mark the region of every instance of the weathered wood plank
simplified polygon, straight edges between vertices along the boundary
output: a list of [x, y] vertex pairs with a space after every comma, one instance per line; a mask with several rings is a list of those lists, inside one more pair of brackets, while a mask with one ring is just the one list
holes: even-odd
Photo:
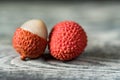
[[[25, 61], [20, 60], [19, 56], [14, 50], [11, 46], [3, 46], [1, 47], [0, 48], [0, 77], [3, 79], [7, 79], [11, 78], [12, 80], [15, 79], [19, 80], [22, 79], [26, 79], [31, 80], [36, 79], [50, 79], [48, 78], [54, 79], [58, 79], [56, 78], [63, 79], [68, 79], [68, 78], [72, 80], [73, 79], [79, 79], [102, 80], [109, 80], [107, 79], [114, 80], [119, 80], [120, 78], [120, 59], [112, 59], [105, 57], [107, 58], [100, 56], [88, 56], [88, 54], [87, 52], [80, 56], [76, 59], [71, 61], [68, 61], [64, 62], [56, 60], [49, 55], [50, 54], [45, 54], [40, 58], [35, 60], [31, 60]], [[98, 54], [96, 53], [94, 52], [94, 54]], [[118, 55], [114, 55], [112, 56], [116, 56]]]

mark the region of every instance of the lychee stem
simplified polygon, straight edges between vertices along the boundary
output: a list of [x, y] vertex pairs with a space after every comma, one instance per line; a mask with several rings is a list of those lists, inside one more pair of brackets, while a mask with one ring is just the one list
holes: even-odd
[[24, 60], [25, 62], [26, 58], [26, 57], [22, 55], [21, 58], [21, 60]]

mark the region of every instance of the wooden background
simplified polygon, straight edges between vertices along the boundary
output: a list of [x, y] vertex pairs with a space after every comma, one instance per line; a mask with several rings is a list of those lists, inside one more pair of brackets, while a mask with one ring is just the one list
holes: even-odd
[[[28, 80], [81, 80], [120, 80], [120, 26], [120, 7], [119, 3], [110, 3], [112, 2], [104, 3], [64, 3], [66, 4], [60, 3], [41, 3], [33, 2], [35, 3], [21, 2], [5, 2], [7, 3], [2, 2], [1, 4], [0, 2], [0, 80], [23, 80], [21, 79]], [[77, 58], [71, 61], [64, 61], [66, 62], [59, 61], [50, 56], [48, 49], [46, 49], [46, 51], [44, 55], [43, 54], [41, 58], [35, 60], [21, 61], [18, 54], [15, 51], [12, 46], [11, 40], [15, 29], [29, 19], [43, 19], [46, 23], [48, 30], [49, 33], [53, 25], [60, 21], [67, 20], [73, 20], [81, 24], [87, 33], [88, 37], [88, 45], [84, 53]]]

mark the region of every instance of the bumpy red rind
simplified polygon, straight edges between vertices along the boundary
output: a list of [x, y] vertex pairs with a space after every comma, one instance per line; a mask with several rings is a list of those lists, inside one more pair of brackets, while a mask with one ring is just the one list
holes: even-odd
[[42, 38], [37, 35], [30, 32], [22, 29], [23, 28], [18, 28], [14, 34], [12, 44], [13, 42], [13, 46], [18, 53], [20, 53], [22, 61], [23, 60], [25, 60], [27, 58], [36, 58], [40, 57], [42, 53], [44, 53], [47, 43], [47, 40], [46, 40]]
[[81, 26], [77, 23], [73, 21], [64, 21], [62, 22], [61, 22], [55, 25], [52, 30], [49, 36], [49, 45], [48, 47], [52, 56], [57, 59], [64, 61], [67, 60], [71, 60], [75, 58], [81, 54], [84, 50], [87, 45], [87, 36], [85, 32]]

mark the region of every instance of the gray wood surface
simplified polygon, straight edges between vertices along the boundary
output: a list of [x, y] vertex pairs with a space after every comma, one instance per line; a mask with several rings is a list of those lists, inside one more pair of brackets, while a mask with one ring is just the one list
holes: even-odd
[[[24, 3], [20, 2], [22, 3], [0, 3], [0, 80], [53, 80], [104, 80], [120, 80], [120, 14], [120, 10], [119, 12], [120, 7], [119, 3], [104, 3], [100, 4], [96, 3], [68, 3], [64, 4], [52, 3]], [[84, 53], [77, 58], [71, 61], [64, 61], [66, 62], [59, 61], [50, 56], [48, 49], [47, 48], [45, 53], [41, 58], [33, 60], [24, 61], [20, 60], [19, 55], [13, 48], [11, 42], [13, 34], [16, 28], [18, 27], [25, 21], [33, 18], [42, 19], [46, 22], [48, 30], [49, 33], [53, 25], [60, 21], [65, 20], [73, 20], [81, 24], [87, 33], [88, 37], [88, 45]]]
[[[119, 47], [114, 46], [95, 48], [87, 51], [76, 59], [71, 61], [68, 61], [64, 62], [56, 60], [49, 55], [47, 51], [46, 52], [41, 58], [35, 60], [31, 60], [25, 61], [20, 60], [19, 56], [14, 50], [11, 46], [3, 46], [1, 47], [0, 48], [0, 76], [1, 80], [15, 80], [15, 79], [20, 80], [22, 79], [27, 80], [31, 80], [50, 79], [64, 79], [69, 80], [67, 79], [73, 80], [78, 79], [78, 80], [82, 79], [87, 80], [119, 80], [120, 78], [120, 60], [118, 59], [120, 55], [116, 54], [117, 52], [118, 54]], [[109, 50], [108, 52], [104, 50]], [[109, 53], [112, 52], [115, 51], [114, 53]]]

